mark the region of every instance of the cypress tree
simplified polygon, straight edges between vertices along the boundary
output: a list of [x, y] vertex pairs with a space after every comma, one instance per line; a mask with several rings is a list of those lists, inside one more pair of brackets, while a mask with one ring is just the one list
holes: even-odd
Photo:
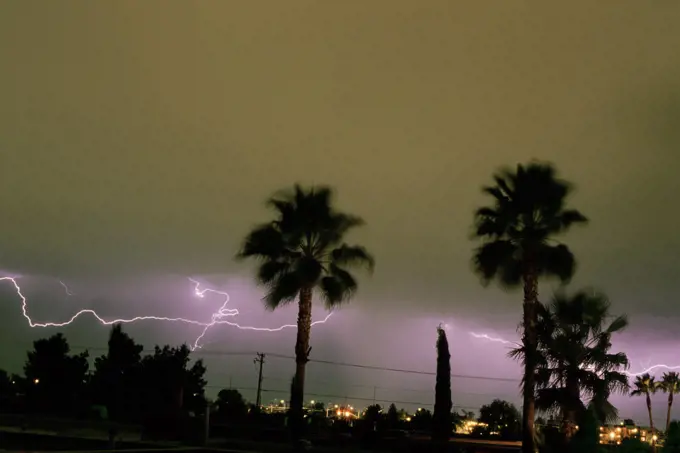
[[452, 410], [451, 385], [451, 377], [450, 356], [448, 343], [445, 331], [439, 326], [437, 330], [438, 336], [436, 345], [437, 353], [437, 364], [435, 394], [435, 401], [433, 419], [433, 430], [432, 437], [434, 441], [441, 442], [448, 442], [452, 428], [451, 412]]

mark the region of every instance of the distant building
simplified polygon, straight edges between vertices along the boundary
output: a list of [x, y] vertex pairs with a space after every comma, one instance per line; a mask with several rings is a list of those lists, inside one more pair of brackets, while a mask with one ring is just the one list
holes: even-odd
[[620, 445], [622, 440], [630, 438], [636, 438], [643, 442], [655, 443], [659, 444], [660, 433], [657, 429], [652, 432], [648, 428], [639, 427], [631, 420], [626, 420], [618, 425], [605, 425], [601, 426], [599, 435], [600, 439], [600, 444], [611, 444]]
[[[464, 419], [460, 425], [456, 426], [455, 431], [456, 434], [460, 434], [469, 435], [473, 433], [476, 428], [486, 428], [489, 426], [485, 423], [479, 422], [475, 420], [471, 419]], [[489, 433], [492, 434], [498, 434], [496, 433]]]

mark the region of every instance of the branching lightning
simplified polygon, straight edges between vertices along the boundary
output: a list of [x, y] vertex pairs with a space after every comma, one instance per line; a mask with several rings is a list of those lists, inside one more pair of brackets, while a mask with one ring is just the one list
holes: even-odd
[[[642, 375], [646, 373], [650, 373], [656, 369], [675, 370], [680, 369], [680, 365], [654, 364], [656, 365], [649, 366], [638, 372], [634, 372], [623, 370], [621, 372], [631, 377], [634, 377]], [[515, 346], [520, 346], [520, 344], [515, 342], [510, 341], [500, 338], [494, 337], [484, 334], [478, 334], [473, 332], [469, 332], [471, 336], [479, 339], [483, 339], [492, 342]]]
[[[28, 302], [22, 291], [16, 277], [0, 277], [0, 282], [10, 282], [21, 301], [22, 314], [31, 328], [63, 327], [72, 323], [82, 315], [88, 314], [92, 316], [103, 325], [111, 325], [121, 323], [131, 323], [149, 320], [181, 323], [199, 326], [203, 329], [191, 346], [192, 351], [201, 347], [201, 341], [213, 326], [223, 324], [243, 330], [266, 332], [277, 332], [289, 328], [295, 328], [297, 324], [286, 324], [273, 328], [249, 326], [245, 326], [229, 320], [239, 315], [239, 310], [234, 308], [227, 308], [230, 298], [229, 293], [209, 288], [201, 288], [201, 283], [189, 277], [190, 282], [194, 285], [194, 295], [199, 298], [204, 298], [208, 292], [225, 298], [217, 311], [212, 314], [209, 322], [177, 317], [151, 316], [140, 316], [129, 318], [104, 319], [91, 309], [83, 309], [79, 311], [66, 321], [60, 322], [36, 322], [28, 315]], [[652, 372], [658, 369], [673, 370], [680, 370], [680, 365], [656, 364], [647, 367], [638, 372], [622, 371], [627, 375], [633, 377]], [[472, 332], [468, 333], [475, 338], [511, 346], [519, 346], [519, 343], [511, 341], [498, 337]], [[325, 323], [330, 319], [333, 313], [329, 313], [324, 319], [313, 322], [312, 326]], [[60, 285], [64, 288], [67, 296], [75, 296], [64, 282], [59, 280]]]
[[[141, 316], [130, 318], [104, 319], [91, 309], [83, 309], [74, 314], [68, 321], [60, 322], [36, 322], [28, 315], [28, 301], [15, 277], [0, 277], [0, 282], [6, 281], [12, 284], [21, 301], [22, 313], [30, 327], [61, 327], [71, 324], [80, 316], [86, 314], [91, 315], [103, 325], [109, 325], [121, 323], [130, 323], [148, 320], [173, 322], [189, 324], [203, 327], [202, 331], [190, 347], [194, 350], [201, 347], [200, 342], [210, 328], [221, 323], [244, 330], [267, 332], [277, 332], [287, 328], [295, 328], [297, 324], [287, 324], [274, 328], [243, 326], [228, 319], [239, 315], [238, 309], [227, 308], [230, 299], [228, 293], [208, 288], [202, 290], [200, 283], [194, 279], [188, 278], [194, 285], [194, 293], [196, 297], [204, 298], [207, 293], [212, 293], [224, 297], [224, 301], [217, 311], [213, 313], [209, 322], [200, 321], [184, 318], [177, 318], [158, 316]], [[333, 314], [329, 313], [324, 319], [313, 322], [312, 326], [325, 323]], [[68, 296], [75, 295], [70, 292], [67, 285], [60, 281]]]

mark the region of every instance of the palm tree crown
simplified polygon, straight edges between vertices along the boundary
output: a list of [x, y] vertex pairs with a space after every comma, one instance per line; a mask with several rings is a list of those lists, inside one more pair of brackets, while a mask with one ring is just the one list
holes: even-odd
[[240, 258], [255, 257], [261, 259], [257, 274], [258, 281], [269, 289], [265, 297], [266, 306], [271, 309], [295, 300], [303, 288], [319, 288], [329, 308], [349, 299], [357, 288], [357, 283], [346, 267], [354, 265], [364, 265], [372, 269], [375, 261], [364, 247], [346, 245], [343, 240], [348, 231], [364, 223], [359, 217], [335, 211], [331, 206], [332, 190], [326, 186], [305, 190], [296, 184], [292, 192], [284, 192], [268, 200], [268, 205], [274, 208], [277, 216], [274, 220], [257, 227], [249, 233], [238, 256]]
[[569, 280], [574, 272], [575, 260], [569, 249], [563, 244], [555, 243], [554, 236], [561, 234], [574, 224], [587, 222], [586, 218], [577, 210], [565, 208], [565, 202], [572, 189], [570, 184], [556, 178], [554, 167], [545, 164], [533, 163], [526, 166], [518, 165], [516, 171], [505, 170], [494, 176], [496, 186], [483, 188], [484, 192], [492, 196], [494, 203], [492, 207], [482, 207], [476, 211], [476, 236], [485, 239], [485, 243], [476, 251], [474, 262], [476, 270], [487, 284], [492, 278], [498, 278], [503, 285], [518, 286], [527, 270], [534, 273], [536, 278], [544, 276], [556, 276], [565, 281]]
[[631, 396], [647, 396], [655, 394], [659, 388], [658, 384], [655, 379], [656, 378], [648, 373], [642, 374], [644, 375], [637, 376], [633, 384], [633, 389], [631, 392]]
[[[624, 353], [610, 353], [612, 335], [623, 330], [629, 323], [624, 315], [612, 319], [609, 313], [610, 303], [604, 295], [589, 291], [581, 291], [570, 296], [564, 293], [557, 293], [549, 306], [539, 305], [538, 342], [539, 359], [536, 373], [537, 393], [536, 405], [539, 410], [549, 412], [560, 410], [567, 424], [574, 424], [587, 405], [593, 408], [602, 422], [610, 422], [616, 418], [618, 411], [607, 401], [612, 393], [625, 393], [628, 389], [628, 378], [622, 371], [628, 367], [628, 359]], [[511, 356], [521, 356], [524, 348], [519, 348], [511, 352]]]

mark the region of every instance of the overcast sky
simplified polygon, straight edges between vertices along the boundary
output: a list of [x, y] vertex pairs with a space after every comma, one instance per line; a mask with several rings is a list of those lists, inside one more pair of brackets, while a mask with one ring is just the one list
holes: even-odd
[[[680, 63], [678, 56], [680, 4], [673, 1], [569, 1], [456, 2], [444, 0], [190, 2], [170, 1], [62, 2], [11, 0], [0, 3], [0, 238], [0, 265], [3, 275], [21, 276], [31, 315], [39, 322], [68, 320], [79, 308], [94, 308], [108, 318], [153, 314], [207, 320], [223, 301], [216, 295], [196, 300], [188, 275], [230, 294], [244, 324], [270, 327], [295, 321], [295, 307], [272, 315], [260, 308], [261, 291], [251, 282], [252, 266], [232, 260], [240, 241], [252, 225], [268, 218], [262, 202], [274, 191], [296, 182], [336, 186], [338, 206], [364, 217], [368, 225], [350, 238], [370, 248], [378, 260], [375, 275], [361, 279], [361, 290], [351, 305], [314, 330], [312, 358], [433, 371], [435, 328], [441, 321], [450, 325], [454, 374], [517, 378], [520, 366], [505, 358], [505, 346], [470, 337], [470, 331], [516, 337], [521, 295], [481, 286], [470, 270], [472, 211], [485, 201], [479, 190], [497, 168], [536, 158], [553, 162], [578, 189], [570, 202], [592, 220], [564, 238], [580, 260], [573, 288], [593, 285], [610, 295], [616, 312], [632, 316], [628, 336], [616, 344], [627, 349], [636, 370], [644, 364], [677, 360], [680, 220], [675, 199], [680, 187]], [[311, 364], [309, 392], [372, 398], [375, 385], [378, 399], [432, 403], [433, 377]], [[59, 329], [30, 329], [20, 311], [21, 301], [7, 282], [1, 282], [0, 341], [17, 347], [1, 349], [1, 366], [18, 372], [31, 341]], [[207, 333], [205, 350], [293, 354], [294, 330], [271, 333], [242, 332], [223, 325]], [[206, 356], [211, 386], [244, 386], [244, 394], [254, 400], [255, 373], [250, 356]], [[496, 396], [518, 402], [517, 383], [456, 378], [453, 403], [475, 408]], [[127, 329], [144, 344], [193, 342], [201, 328], [148, 322]], [[85, 316], [64, 331], [74, 345], [103, 347], [108, 330]], [[265, 366], [269, 389], [288, 389], [293, 361], [271, 358]], [[616, 400], [627, 416], [645, 417], [644, 401]], [[68, 283], [74, 296], [67, 296], [58, 280]], [[319, 305], [314, 319], [326, 316]], [[552, 287], [542, 287], [546, 300]]]

